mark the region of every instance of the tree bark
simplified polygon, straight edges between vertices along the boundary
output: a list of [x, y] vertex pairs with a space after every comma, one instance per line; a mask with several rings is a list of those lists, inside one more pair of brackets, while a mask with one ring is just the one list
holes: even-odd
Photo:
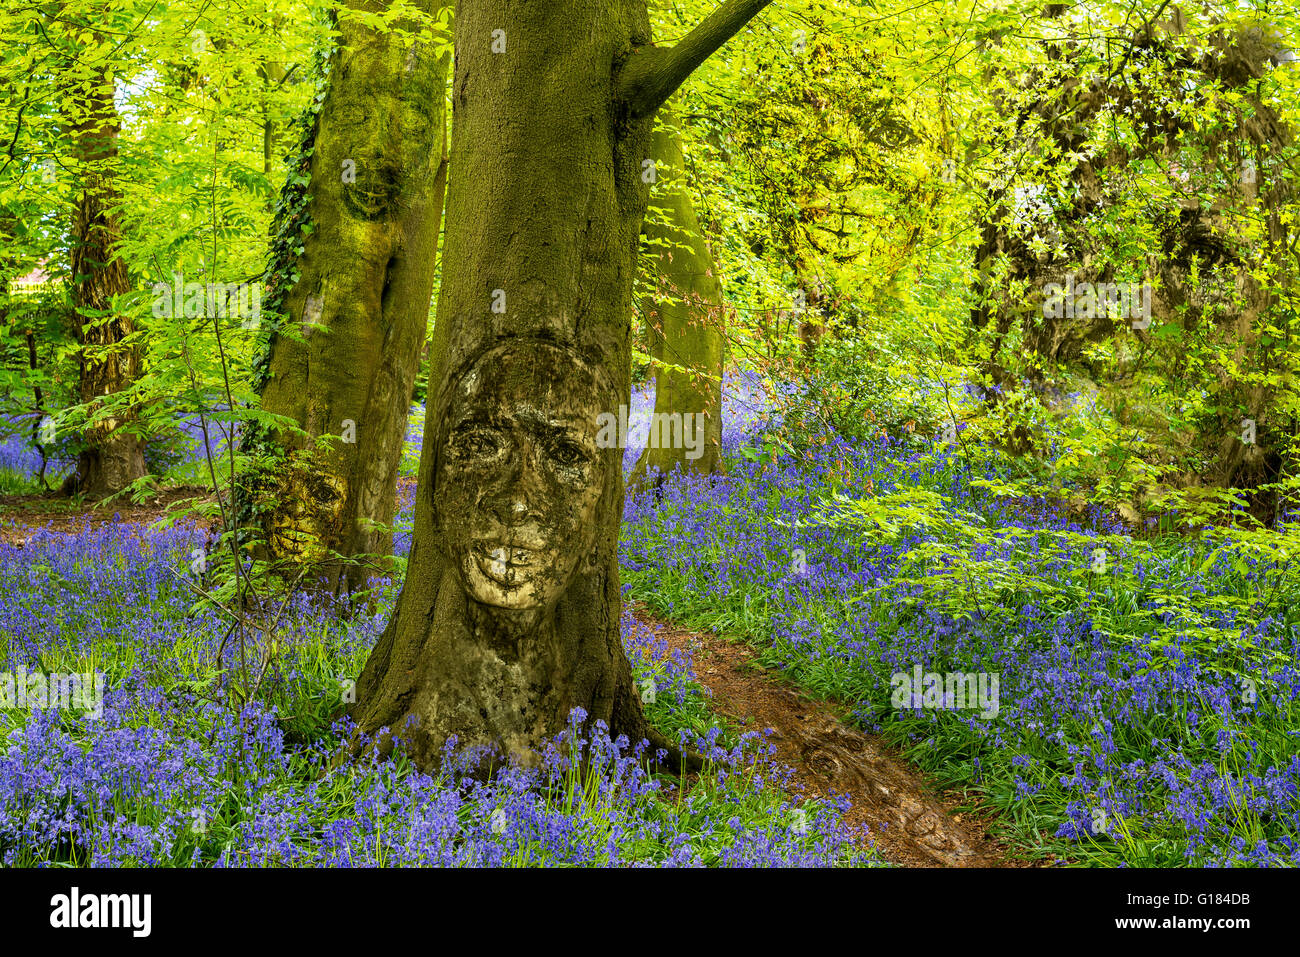
[[[651, 436], [632, 473], [630, 485], [643, 483], [652, 468], [666, 474], [679, 469], [706, 475], [721, 470], [721, 382], [724, 360], [724, 304], [716, 267], [703, 236], [685, 180], [685, 159], [677, 132], [662, 125], [653, 132], [652, 147], [660, 189], [652, 195], [652, 204], [667, 209], [666, 219], [646, 222], [644, 234], [651, 251], [642, 261], [642, 268], [654, 273], [660, 295], [647, 296], [642, 310], [649, 328], [652, 356], [661, 363], [656, 370], [656, 397]], [[664, 442], [668, 427], [655, 428], [655, 422], [671, 422], [674, 427], [680, 418], [685, 442]], [[688, 421], [697, 423], [698, 432], [692, 436]]]
[[529, 764], [546, 741], [564, 729], [574, 707], [634, 741], [659, 741], [644, 716], [621, 640], [618, 537], [624, 490], [617, 443], [599, 442], [598, 428], [630, 395], [632, 279], [649, 185], [643, 174], [650, 159], [653, 113], [698, 63], [766, 4], [726, 2], [672, 50], [652, 48], [645, 0], [527, 2], [460, 0], [455, 15], [454, 128], [443, 274], [431, 354], [430, 393], [411, 558], [397, 609], [361, 674], [352, 713], [362, 732], [379, 734], [381, 750], [400, 735], [417, 765], [432, 766], [452, 736], [464, 747], [495, 748]]
[[[114, 298], [131, 291], [127, 267], [119, 252], [121, 230], [116, 208], [121, 198], [115, 182], [120, 123], [115, 103], [113, 76], [106, 65], [77, 65], [77, 77], [66, 95], [63, 113], [71, 138], [75, 170], [81, 184], [74, 221], [71, 260], [73, 300], [79, 339], [79, 399], [95, 414], [105, 400], [129, 389], [140, 373], [139, 349], [126, 341], [135, 329], [129, 316], [114, 312]], [[72, 487], [89, 498], [100, 499], [116, 494], [147, 473], [141, 440], [126, 430], [131, 415], [120, 411], [109, 414], [96, 414], [88, 426]]]
[[[411, 397], [426, 332], [446, 178], [445, 96], [449, 58], [426, 44], [410, 46], [392, 31], [378, 32], [348, 19], [343, 25], [314, 139], [307, 218], [314, 226], [294, 266], [299, 276], [284, 298], [282, 313], [301, 324], [302, 337], [272, 336], [268, 377], [261, 391], [262, 409], [290, 417], [308, 436], [275, 435], [272, 443], [289, 451], [288, 465], [259, 478], [258, 497], [269, 556], [292, 567], [312, 566], [311, 580], [330, 589], [357, 585], [373, 570], [349, 559], [391, 552], [397, 481]], [[352, 8], [379, 13], [387, 2], [360, 0]], [[448, 0], [420, 0], [417, 7], [428, 14], [440, 9]], [[314, 449], [321, 436], [328, 436], [329, 452]]]

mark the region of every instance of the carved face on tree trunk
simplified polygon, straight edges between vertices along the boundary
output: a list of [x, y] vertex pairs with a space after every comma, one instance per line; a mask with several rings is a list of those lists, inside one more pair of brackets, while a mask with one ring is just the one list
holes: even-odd
[[401, 78], [396, 81], [403, 94], [397, 99], [381, 99], [378, 111], [374, 102], [356, 101], [346, 104], [347, 121], [355, 126], [357, 138], [343, 166], [343, 205], [353, 217], [364, 222], [386, 221], [394, 216], [413, 176], [424, 175], [431, 162], [431, 150], [440, 132], [441, 116], [427, 105], [443, 94], [441, 73], [421, 66], [421, 60], [428, 61], [437, 56], [437, 51], [427, 44], [415, 43], [407, 52]]
[[520, 340], [486, 351], [449, 385], [439, 442], [434, 504], [448, 557], [469, 597], [482, 604], [513, 610], [549, 608], [562, 596], [580, 562], [591, 554], [596, 530], [596, 510], [607, 481], [608, 457], [596, 444], [596, 421], [609, 398], [596, 373], [573, 352], [536, 340]]
[[296, 453], [287, 467], [288, 473], [287, 489], [272, 486], [264, 490], [264, 505], [270, 512], [269, 543], [274, 555], [304, 563], [325, 561], [338, 531], [347, 489], [347, 480], [314, 463], [307, 454]]

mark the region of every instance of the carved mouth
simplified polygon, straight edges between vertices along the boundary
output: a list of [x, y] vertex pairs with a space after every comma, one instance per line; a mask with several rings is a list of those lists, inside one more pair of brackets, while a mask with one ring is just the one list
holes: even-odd
[[355, 182], [345, 186], [343, 193], [345, 206], [358, 218], [367, 221], [373, 221], [386, 217], [402, 192], [402, 171], [389, 167], [369, 172], [358, 172]]
[[273, 527], [269, 534], [269, 543], [273, 553], [282, 556], [291, 556], [299, 560], [314, 561], [324, 557], [327, 550], [322, 543], [322, 534], [313, 523], [305, 519], [289, 519]]
[[272, 533], [275, 538], [282, 542], [297, 546], [302, 546], [313, 539], [313, 530], [307, 522], [302, 521], [287, 520], [274, 527]]
[[516, 584], [518, 579], [527, 575], [531, 567], [536, 563], [537, 549], [502, 544], [493, 542], [477, 543], [473, 549], [474, 556], [483, 573], [500, 584], [511, 585]]

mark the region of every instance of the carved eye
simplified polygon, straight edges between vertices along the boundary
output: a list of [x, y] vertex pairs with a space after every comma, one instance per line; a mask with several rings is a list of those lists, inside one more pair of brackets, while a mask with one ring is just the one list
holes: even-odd
[[499, 454], [503, 446], [502, 440], [495, 430], [482, 427], [468, 429], [458, 434], [456, 444], [458, 450], [464, 457], [479, 458], [492, 458]]
[[558, 465], [565, 468], [573, 468], [584, 464], [587, 459], [587, 451], [580, 443], [567, 439], [559, 439], [551, 445], [551, 456]]

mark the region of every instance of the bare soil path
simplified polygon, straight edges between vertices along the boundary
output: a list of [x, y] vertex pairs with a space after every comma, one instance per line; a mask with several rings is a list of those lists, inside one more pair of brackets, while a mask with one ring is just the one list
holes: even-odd
[[812, 699], [783, 684], [757, 661], [758, 653], [748, 646], [709, 634], [683, 629], [659, 619], [638, 603], [630, 604], [635, 617], [673, 648], [689, 654], [698, 679], [710, 690], [715, 710], [734, 719], [744, 730], [769, 730], [774, 760], [793, 770], [793, 780], [807, 797], [828, 797], [831, 791], [848, 796], [851, 805], [845, 819], [852, 825], [864, 825], [882, 858], [896, 865], [930, 867], [1026, 867], [1049, 863], [1013, 859], [1009, 848], [989, 836], [987, 826], [995, 816], [955, 812], [956, 799], [945, 799], [895, 750], [878, 737], [850, 728], [830, 704]]
[[79, 504], [56, 492], [18, 495], [0, 496], [0, 542], [21, 546], [35, 531], [44, 530], [72, 533], [86, 526], [118, 521], [124, 524], [148, 526], [164, 517], [174, 503], [195, 499], [212, 500], [211, 491], [197, 487], [169, 489], [136, 505], [126, 498], [100, 505]]

